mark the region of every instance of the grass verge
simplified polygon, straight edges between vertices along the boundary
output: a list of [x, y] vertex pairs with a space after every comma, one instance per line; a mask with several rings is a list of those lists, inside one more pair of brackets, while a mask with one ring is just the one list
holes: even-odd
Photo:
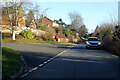
[[2, 42], [17, 43], [42, 43], [55, 44], [74, 44], [76, 43], [68, 42], [57, 42], [45, 41], [41, 41], [33, 39], [29, 39], [23, 38], [22, 39], [18, 39], [14, 40], [10, 39], [3, 39]]
[[28, 39], [23, 37], [24, 36], [18, 35], [16, 35], [16, 40], [12, 40], [12, 38], [11, 34], [6, 34], [8, 33], [2, 35], [2, 42], [13, 43], [42, 43], [55, 44], [74, 44], [76, 43], [68, 42], [59, 42], [49, 41], [37, 40], [36, 38], [32, 39]]
[[2, 47], [2, 76], [3, 80], [6, 80], [10, 78], [10, 76], [14, 75], [16, 73], [19, 71], [22, 64], [20, 57], [20, 54], [17, 52], [11, 49], [4, 47]]

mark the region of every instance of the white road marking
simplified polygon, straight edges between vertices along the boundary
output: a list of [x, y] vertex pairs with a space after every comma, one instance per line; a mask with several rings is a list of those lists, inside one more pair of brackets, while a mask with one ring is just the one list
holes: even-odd
[[43, 66], [43, 64], [40, 64], [39, 67]]
[[32, 72], [34, 70], [29, 70], [29, 72]]
[[28, 73], [26, 73], [22, 76], [20, 77], [24, 77], [28, 75]]
[[37, 67], [36, 67], [31, 70], [35, 70], [39, 68]]
[[47, 62], [51, 61], [50, 58]]
[[40, 67], [41, 67], [45, 64], [46, 64], [52, 60], [56, 58], [68, 50], [74, 46], [69, 46], [71, 47], [63, 51], [55, 56], [44, 62], [42, 63], [44, 64], [37, 65], [39, 66], [34, 68], [30, 70], [29, 71], [29, 72], [24, 74], [24, 75], [20, 77], [25, 77], [26, 76], [33, 71], [39, 69], [37, 68]]
[[44, 62], [45, 65], [47, 62]]

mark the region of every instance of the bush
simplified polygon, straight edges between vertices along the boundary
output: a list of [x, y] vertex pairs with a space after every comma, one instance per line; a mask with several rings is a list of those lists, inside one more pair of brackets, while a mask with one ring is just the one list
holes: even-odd
[[102, 44], [103, 48], [109, 51], [111, 51], [111, 52], [120, 56], [120, 48], [119, 43], [120, 45], [120, 39], [109, 37], [111, 36], [108, 36], [104, 37], [104, 38], [102, 42]]
[[46, 34], [41, 36], [43, 40], [48, 41], [54, 41], [55, 34], [55, 30], [51, 28], [47, 28], [46, 33]]
[[40, 36], [35, 36], [35, 39], [38, 40], [42, 41], [44, 39]]
[[43, 35], [41, 36], [44, 41], [54, 41], [52, 35], [50, 34], [45, 34], [47, 35]]
[[37, 26], [37, 30], [38, 29], [45, 31], [46, 31], [48, 27], [46, 26], [48, 25], [38, 24]]
[[30, 30], [27, 30], [23, 32], [22, 35], [24, 37], [29, 39], [33, 39], [34, 37], [34, 36]]
[[2, 39], [8, 38], [12, 38], [12, 34], [8, 33], [2, 33]]

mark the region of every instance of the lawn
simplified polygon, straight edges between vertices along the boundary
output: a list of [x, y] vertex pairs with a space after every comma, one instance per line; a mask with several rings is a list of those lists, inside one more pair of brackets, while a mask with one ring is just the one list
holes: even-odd
[[9, 77], [13, 75], [19, 71], [22, 64], [20, 57], [20, 54], [17, 52], [11, 49], [4, 47], [2, 47], [2, 77], [4, 80], [9, 79]]
[[2, 37], [2, 42], [15, 43], [41, 43], [54, 44], [74, 44], [76, 43], [68, 42], [60, 42], [48, 41], [38, 40], [34, 39], [30, 39], [24, 38], [24, 37], [20, 35], [16, 35], [16, 40], [12, 40], [11, 34], [3, 34]]
[[68, 42], [58, 42], [46, 41], [42, 41], [34, 39], [21, 38], [16, 38], [16, 40], [12, 40], [11, 38], [4, 38], [6, 39], [2, 39], [2, 42], [17, 43], [42, 43], [55, 44], [74, 44], [76, 43]]

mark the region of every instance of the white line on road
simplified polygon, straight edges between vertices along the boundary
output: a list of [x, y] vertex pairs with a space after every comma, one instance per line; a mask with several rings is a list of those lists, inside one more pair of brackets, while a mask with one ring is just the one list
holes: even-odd
[[21, 75], [22, 78], [28, 75], [28, 73], [25, 73], [22, 77]]
[[37, 67], [36, 67], [31, 70], [37, 70], [39, 68]]
[[46, 62], [48, 61], [44, 62], [44, 64], [48, 63]]
[[43, 64], [40, 64], [39, 67], [43, 66]]
[[50, 62], [51, 60], [50, 59], [46, 62]]
[[28, 71], [30, 72], [34, 71], [32, 70], [32, 69]]
[[42, 63], [44, 64], [37, 65], [39, 66], [37, 67], [33, 68], [32, 69], [27, 72], [29, 73], [25, 73], [25, 74], [21, 76], [22, 78], [26, 76], [33, 71], [39, 69], [37, 68], [40, 67], [41, 67], [45, 64], [46, 64], [59, 56], [74, 46], [69, 46], [71, 47], [63, 51], [55, 56], [44, 62]]

